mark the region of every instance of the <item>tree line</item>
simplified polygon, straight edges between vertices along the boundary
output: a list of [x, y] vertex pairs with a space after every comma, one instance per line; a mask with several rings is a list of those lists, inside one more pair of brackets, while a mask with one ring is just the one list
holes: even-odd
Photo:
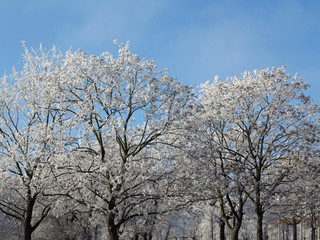
[[[24, 240], [38, 239], [36, 232], [48, 222], [57, 229], [62, 229], [59, 239], [170, 239], [170, 227], [176, 219], [191, 217], [183, 223], [194, 229], [193, 239], [205, 239], [195, 232], [201, 231], [201, 222], [208, 213], [207, 208], [214, 209], [208, 214], [220, 220], [220, 239], [225, 239], [225, 228], [232, 240], [239, 239], [246, 216], [255, 219], [256, 240], [266, 239], [264, 224], [269, 221], [281, 221], [293, 225], [293, 238], [297, 240], [297, 224], [307, 219], [311, 225], [313, 240], [316, 234], [316, 221], [319, 216], [319, 169], [319, 107], [305, 92], [310, 87], [297, 76], [287, 74], [284, 67], [245, 72], [242, 76], [220, 80], [217, 76], [214, 81], [202, 84], [196, 90], [191, 86], [181, 84], [176, 78], [170, 76], [167, 69], [158, 70], [154, 61], [140, 58], [130, 50], [129, 44], [116, 44], [120, 47], [117, 57], [105, 51], [99, 56], [90, 56], [80, 50], [62, 53], [54, 47], [50, 50], [24, 48], [21, 71], [15, 70], [1, 79], [0, 98], [0, 210], [2, 214], [1, 226], [16, 226], [12, 234], [19, 233]], [[161, 236], [154, 233], [167, 229]]]

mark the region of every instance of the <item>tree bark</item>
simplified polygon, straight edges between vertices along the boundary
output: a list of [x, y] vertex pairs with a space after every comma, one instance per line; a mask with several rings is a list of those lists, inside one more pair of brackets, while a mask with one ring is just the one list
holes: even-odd
[[239, 238], [239, 233], [242, 223], [242, 218], [241, 220], [239, 219], [238, 219], [233, 228], [231, 232], [231, 240], [238, 240]]
[[114, 219], [115, 217], [113, 213], [110, 213], [109, 216], [106, 217], [108, 230], [110, 240], [119, 240], [119, 231], [118, 227], [115, 223], [115, 219]]
[[257, 238], [255, 239], [259, 240], [263, 240], [263, 212], [262, 207], [260, 201], [256, 201], [255, 204], [255, 210], [257, 218], [257, 222], [256, 233]]
[[256, 232], [257, 240], [263, 240], [263, 215], [264, 213], [263, 208], [261, 202], [261, 192], [260, 179], [260, 175], [258, 175], [257, 180], [258, 178], [257, 184], [255, 188], [255, 200], [254, 198], [255, 211], [257, 218], [257, 223]]
[[225, 223], [221, 218], [220, 220], [220, 225], [219, 223], [220, 227], [220, 240], [225, 240]]
[[24, 216], [23, 225], [23, 240], [31, 240], [33, 230], [34, 230], [31, 224], [32, 217], [33, 213], [33, 209], [35, 202], [36, 198], [32, 198], [32, 197], [28, 199], [27, 204], [27, 208]]
[[311, 240], [316, 240], [315, 231], [316, 233], [315, 223], [315, 219], [314, 208], [312, 208], [311, 213]]
[[23, 226], [23, 240], [31, 240], [32, 234], [32, 228], [30, 224], [31, 223], [29, 223], [25, 220], [24, 219]]
[[312, 230], [311, 234], [312, 232], [311, 236], [311, 240], [316, 240], [316, 234], [315, 236], [316, 229], [313, 222], [312, 224], [311, 222], [311, 230]]
[[231, 232], [231, 240], [238, 240], [239, 238], [238, 237], [240, 228], [236, 230], [235, 228], [235, 230]]
[[110, 240], [119, 240], [119, 230], [115, 223], [113, 214], [109, 214], [111, 215], [107, 216], [107, 220], [108, 230]]
[[293, 240], [297, 240], [297, 224], [294, 220], [293, 223]]
[[[219, 197], [221, 216], [221, 218], [225, 225], [228, 229], [231, 235], [231, 240], [238, 240], [239, 237], [238, 237], [240, 229], [242, 224], [243, 216], [243, 211], [244, 201], [242, 197], [242, 193], [239, 188], [238, 193], [238, 204], [232, 202], [231, 198], [230, 198], [229, 194], [226, 194], [226, 202], [223, 201], [223, 197], [221, 196]], [[231, 210], [230, 210], [232, 214], [229, 216], [226, 214], [225, 207], [226, 204], [228, 204]], [[232, 225], [229, 221], [230, 220], [234, 220], [233, 221]], [[235, 207], [236, 204], [239, 207]]]
[[108, 230], [109, 238], [111, 240], [119, 240], [119, 225], [115, 223], [115, 212], [114, 214], [115, 206], [115, 199], [116, 198], [112, 197], [108, 205], [109, 213], [106, 217], [106, 222]]

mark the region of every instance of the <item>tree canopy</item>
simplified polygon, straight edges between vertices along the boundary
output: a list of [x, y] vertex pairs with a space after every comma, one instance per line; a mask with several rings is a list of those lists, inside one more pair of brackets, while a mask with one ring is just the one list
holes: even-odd
[[[99, 56], [90, 56], [81, 51], [61, 53], [54, 47], [48, 51], [41, 47], [37, 50], [24, 47], [22, 69], [2, 78], [0, 92], [0, 212], [21, 224], [23, 239], [29, 240], [48, 222], [61, 229], [61, 238], [88, 239], [93, 236], [97, 239], [150, 239], [155, 236], [167, 239], [173, 232], [175, 216], [194, 216], [185, 225], [194, 226], [193, 237], [205, 226], [214, 226], [213, 216], [219, 219], [221, 233], [226, 225], [232, 239], [238, 239], [247, 216], [256, 219], [256, 235], [259, 240], [264, 238], [263, 224], [266, 218], [274, 216], [279, 219], [317, 218], [319, 210], [319, 195], [314, 181], [320, 177], [317, 170], [319, 138], [319, 107], [305, 92], [309, 86], [298, 77], [287, 74], [284, 67], [245, 72], [241, 77], [233, 77], [223, 81], [216, 77], [214, 81], [201, 84], [198, 93], [191, 86], [183, 85], [175, 78], [170, 76], [167, 69], [158, 70], [154, 61], [141, 58], [131, 52], [129, 44], [116, 44], [120, 48], [117, 57], [105, 51]], [[298, 208], [303, 210], [299, 216], [291, 214]], [[208, 211], [202, 220], [200, 211]], [[75, 227], [65, 231], [62, 225]], [[254, 208], [255, 215], [247, 209]]]

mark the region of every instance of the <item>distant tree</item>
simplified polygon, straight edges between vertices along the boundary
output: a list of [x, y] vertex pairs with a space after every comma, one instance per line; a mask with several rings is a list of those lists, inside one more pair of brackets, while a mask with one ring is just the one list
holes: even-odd
[[319, 155], [319, 151], [313, 154], [311, 152], [304, 163], [304, 165], [299, 165], [298, 172], [297, 171], [298, 179], [295, 185], [298, 185], [297, 189], [293, 189], [296, 191], [293, 191], [294, 195], [293, 199], [299, 199], [299, 208], [296, 209], [296, 212], [300, 212], [303, 211], [303, 215], [304, 219], [311, 227], [311, 239], [314, 240], [316, 239], [316, 227], [319, 220], [320, 214], [320, 205], [319, 201], [320, 197], [320, 190], [318, 184], [320, 180], [320, 171], [319, 166], [320, 162]]
[[303, 160], [300, 156], [306, 154], [318, 144], [319, 129], [318, 120], [319, 109], [317, 105], [311, 101], [309, 97], [303, 94], [309, 85], [285, 73], [285, 68], [274, 69], [244, 73], [242, 78], [232, 78], [226, 81], [217, 80], [212, 84], [206, 83], [201, 86], [202, 95], [200, 99], [204, 109], [203, 121], [211, 123], [211, 127], [215, 130], [216, 137], [212, 139], [211, 145], [215, 147], [215, 151], [226, 161], [230, 162], [231, 167], [226, 176], [233, 179], [236, 185], [253, 201], [257, 218], [257, 239], [261, 240], [263, 236], [263, 217], [265, 212], [272, 207], [272, 201], [280, 185], [291, 180], [294, 167], [298, 162]]
[[[224, 228], [228, 229], [231, 235], [232, 240], [238, 239], [239, 233], [242, 223], [244, 215], [244, 207], [248, 197], [243, 186], [243, 172], [244, 168], [238, 162], [238, 158], [232, 154], [221, 151], [218, 146], [225, 144], [225, 139], [219, 134], [223, 133], [225, 127], [223, 123], [213, 122], [206, 118], [206, 112], [203, 110], [194, 114], [198, 115], [197, 120], [191, 120], [193, 134], [189, 149], [189, 153], [191, 153], [191, 158], [189, 166], [192, 166], [189, 173], [196, 176], [193, 181], [197, 187], [197, 193], [204, 199], [206, 198], [216, 202], [215, 206], [219, 209], [220, 215], [220, 239], [225, 239]], [[196, 121], [200, 126], [196, 127]], [[228, 142], [230, 147], [233, 143]], [[199, 195], [198, 199], [202, 199]]]

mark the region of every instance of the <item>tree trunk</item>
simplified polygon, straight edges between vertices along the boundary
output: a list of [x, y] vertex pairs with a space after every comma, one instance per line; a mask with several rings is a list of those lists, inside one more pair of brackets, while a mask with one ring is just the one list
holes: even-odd
[[220, 225], [219, 223], [220, 227], [220, 240], [225, 240], [225, 224], [223, 220], [221, 218], [220, 221]]
[[316, 230], [315, 227], [315, 219], [314, 208], [312, 208], [311, 213], [311, 232], [312, 230], [311, 235], [311, 240], [316, 240], [315, 231]]
[[34, 230], [31, 224], [33, 212], [33, 208], [35, 203], [35, 198], [32, 198], [32, 197], [28, 199], [27, 204], [27, 208], [24, 216], [23, 225], [23, 240], [31, 240], [33, 230]]
[[23, 240], [31, 240], [32, 232], [32, 228], [30, 224], [31, 223], [26, 220], [24, 220], [23, 225]]
[[235, 230], [231, 232], [231, 240], [236, 240], [240, 239], [238, 238], [240, 227], [237, 231]]
[[231, 232], [231, 240], [238, 240], [239, 238], [239, 233], [242, 223], [242, 215], [240, 219], [237, 219]]
[[149, 234], [145, 233], [143, 235], [143, 240], [148, 240], [148, 235]]
[[[221, 221], [223, 221], [225, 226], [227, 227], [231, 235], [231, 240], [238, 240], [239, 237], [238, 237], [240, 229], [242, 224], [243, 216], [243, 207], [244, 205], [242, 197], [242, 192], [238, 191], [238, 209], [234, 208], [235, 203], [232, 203], [232, 202], [229, 195], [227, 194], [226, 196], [227, 202], [231, 209], [232, 209], [233, 215], [232, 219], [225, 213], [225, 204], [221, 196], [219, 197], [221, 216]], [[232, 225], [228, 220], [232, 220]]]
[[294, 220], [293, 223], [293, 240], [297, 240], [297, 224]]
[[[261, 197], [260, 199], [261, 194], [260, 183], [258, 180], [255, 190], [255, 201], [254, 203], [255, 207], [255, 211], [257, 218], [257, 226], [256, 230], [257, 238], [255, 239], [259, 240], [263, 240], [263, 210], [261, 202]], [[257, 178], [260, 179], [260, 178], [261, 177]]]
[[311, 236], [311, 240], [316, 240], [316, 236], [315, 235], [316, 229], [313, 222], [312, 224], [311, 222], [311, 228], [312, 232]]
[[108, 228], [109, 240], [119, 240], [119, 227], [115, 222], [115, 212], [114, 214], [115, 206], [115, 197], [114, 199], [113, 196], [108, 205], [109, 213], [107, 217], [106, 218], [106, 223]]
[[257, 235], [257, 240], [263, 240], [263, 213], [259, 212], [257, 212], [257, 233], [256, 231]]
[[111, 215], [107, 216], [106, 221], [107, 219], [107, 225], [108, 229], [109, 237], [110, 240], [119, 240], [119, 231], [118, 227], [115, 223], [114, 216], [114, 214], [109, 214]]

